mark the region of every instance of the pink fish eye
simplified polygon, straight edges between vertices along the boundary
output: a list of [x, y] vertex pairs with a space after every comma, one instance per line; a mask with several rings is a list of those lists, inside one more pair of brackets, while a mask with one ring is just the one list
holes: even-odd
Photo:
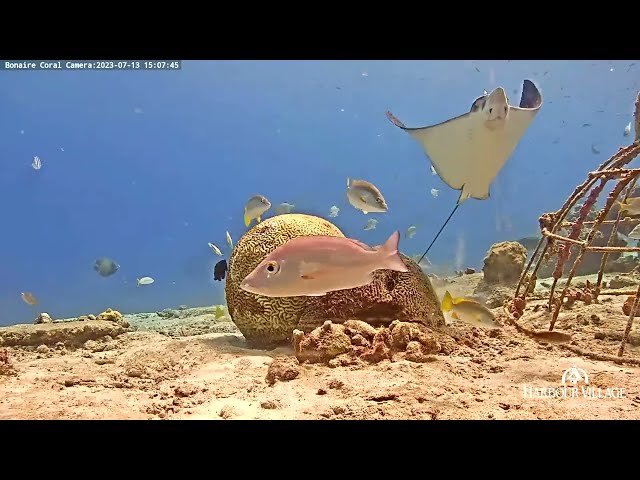
[[270, 273], [276, 273], [279, 271], [279, 267], [278, 263], [274, 261], [271, 261], [267, 263], [266, 268], [267, 272]]

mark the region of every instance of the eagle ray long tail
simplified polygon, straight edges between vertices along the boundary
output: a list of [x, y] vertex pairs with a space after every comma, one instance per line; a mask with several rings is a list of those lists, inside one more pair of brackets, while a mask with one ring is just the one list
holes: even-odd
[[460, 205], [460, 203], [456, 203], [456, 205], [434, 238], [420, 259], [417, 263], [420, 264], [423, 259], [427, 254], [436, 241], [443, 230], [451, 219], [454, 214]]

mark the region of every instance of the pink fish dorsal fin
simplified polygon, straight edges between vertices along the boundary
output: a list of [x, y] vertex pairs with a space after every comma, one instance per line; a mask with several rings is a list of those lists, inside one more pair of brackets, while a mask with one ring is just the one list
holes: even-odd
[[350, 238], [347, 239], [364, 249], [370, 251], [372, 251], [376, 249], [376, 247], [371, 247], [368, 245], [358, 240]]

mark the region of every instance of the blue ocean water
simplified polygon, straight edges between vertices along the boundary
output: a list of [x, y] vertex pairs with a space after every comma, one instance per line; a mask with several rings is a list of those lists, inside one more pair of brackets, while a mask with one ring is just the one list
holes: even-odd
[[[415, 238], [401, 238], [400, 249], [407, 254], [423, 253], [460, 195], [431, 174], [429, 161], [415, 141], [388, 121], [383, 112], [390, 110], [409, 126], [427, 126], [464, 113], [482, 92], [502, 85], [516, 105], [525, 79], [533, 80], [544, 95], [544, 105], [492, 187], [489, 200], [468, 200], [459, 209], [428, 255], [435, 265], [481, 268], [484, 255], [493, 243], [538, 234], [538, 215], [557, 209], [587, 173], [633, 139], [622, 135], [625, 126], [631, 121], [635, 96], [640, 86], [640, 61], [623, 61], [184, 61], [180, 71], [0, 71], [0, 202], [2, 229], [0, 256], [0, 324], [30, 323], [40, 310], [59, 318], [99, 312], [110, 306], [123, 312], [152, 311], [180, 305], [208, 305], [224, 302], [224, 282], [213, 282], [212, 269], [218, 260], [206, 243], [216, 243], [228, 259], [227, 230], [236, 242], [246, 230], [242, 219], [244, 202], [255, 193], [267, 196], [273, 204], [269, 217], [281, 201], [295, 204], [295, 211], [327, 217], [332, 204], [342, 209], [334, 222], [346, 234], [373, 245], [383, 243], [393, 230], [418, 225]], [[365, 215], [347, 204], [346, 177], [367, 179], [379, 187], [389, 205], [389, 213]], [[103, 279], [92, 268], [98, 257], [110, 257], [122, 265], [116, 274]], [[33, 292], [40, 302], [33, 308], [21, 300], [20, 292]], [[137, 288], [136, 277], [153, 276], [155, 284]], [[380, 221], [374, 231], [362, 229], [372, 215]], [[30, 167], [34, 155], [42, 160], [40, 171]]]

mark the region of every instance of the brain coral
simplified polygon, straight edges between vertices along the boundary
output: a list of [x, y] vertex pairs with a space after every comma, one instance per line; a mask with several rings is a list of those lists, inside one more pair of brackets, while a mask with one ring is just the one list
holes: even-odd
[[309, 331], [321, 325], [328, 319], [337, 322], [349, 319], [360, 319], [373, 323], [389, 323], [394, 319], [419, 322], [435, 327], [443, 325], [444, 319], [436, 297], [429, 280], [412, 260], [403, 255], [403, 259], [410, 271], [406, 273], [384, 270], [377, 271], [371, 284], [353, 289], [333, 292], [321, 297], [302, 297], [272, 298], [251, 294], [240, 289], [239, 285], [246, 275], [251, 272], [266, 255], [290, 239], [306, 235], [327, 235], [344, 237], [343, 233], [331, 223], [319, 217], [300, 214], [286, 214], [272, 217], [254, 226], [237, 243], [231, 256], [225, 290], [229, 312], [234, 322], [251, 345], [262, 347], [290, 341], [294, 329]]
[[331, 223], [321, 218], [302, 214], [286, 214], [272, 217], [257, 224], [243, 235], [236, 244], [229, 261], [228, 274], [225, 286], [225, 292], [229, 313], [233, 320], [248, 342], [256, 346], [263, 346], [288, 340], [296, 327], [307, 297], [270, 298], [252, 294], [239, 288], [241, 282], [271, 251], [293, 238], [306, 235], [324, 235], [344, 237], [341, 231]]

